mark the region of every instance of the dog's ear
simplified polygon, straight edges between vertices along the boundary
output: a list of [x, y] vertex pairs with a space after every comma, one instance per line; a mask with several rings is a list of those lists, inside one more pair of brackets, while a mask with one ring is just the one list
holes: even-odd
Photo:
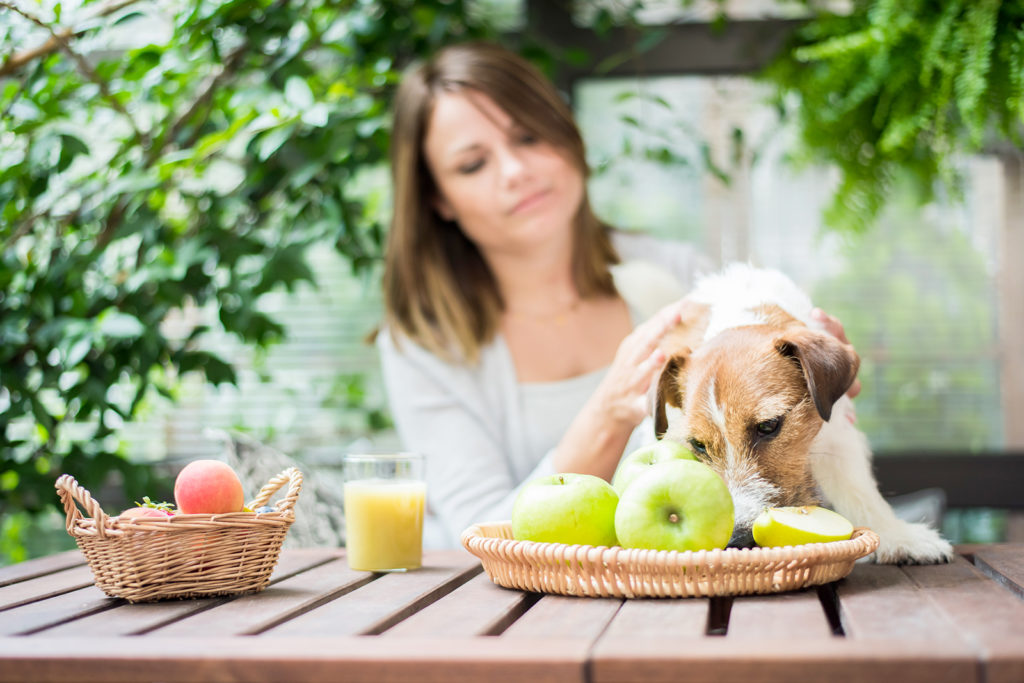
[[670, 357], [664, 367], [657, 383], [654, 401], [655, 435], [659, 440], [668, 428], [666, 409], [666, 404], [682, 409], [680, 386], [680, 378], [692, 350], [687, 347], [682, 349]]
[[851, 345], [843, 343], [831, 335], [814, 331], [806, 328], [800, 328], [775, 341], [775, 347], [781, 355], [795, 359], [800, 364], [812, 398], [819, 415], [827, 422], [830, 418], [833, 405], [849, 388], [855, 380], [859, 366], [859, 358]]

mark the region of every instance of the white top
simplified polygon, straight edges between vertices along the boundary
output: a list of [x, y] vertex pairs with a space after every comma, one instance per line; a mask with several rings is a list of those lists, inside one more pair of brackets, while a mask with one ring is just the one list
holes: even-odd
[[558, 443], [567, 430], [572, 417], [565, 412], [564, 405], [582, 406], [597, 388], [607, 371], [608, 367], [603, 367], [591, 372], [564, 380], [541, 382], [519, 382], [520, 400], [522, 411], [527, 452], [548, 452], [551, 443]]
[[[518, 383], [511, 355], [500, 332], [482, 351], [475, 366], [447, 362], [407, 339], [401, 339], [398, 347], [386, 328], [376, 337], [390, 409], [404, 448], [425, 455], [428, 511], [423, 545], [433, 548], [458, 547], [460, 533], [473, 523], [509, 519], [515, 497], [524, 481], [554, 473], [551, 454], [578, 412], [602, 379], [606, 368], [559, 382]], [[618, 290], [630, 308], [635, 326], [665, 305], [683, 296], [699, 275], [710, 270], [708, 261], [690, 245], [637, 234], [614, 232], [612, 240], [623, 262], [611, 269]], [[655, 438], [650, 418], [633, 430], [626, 452]]]

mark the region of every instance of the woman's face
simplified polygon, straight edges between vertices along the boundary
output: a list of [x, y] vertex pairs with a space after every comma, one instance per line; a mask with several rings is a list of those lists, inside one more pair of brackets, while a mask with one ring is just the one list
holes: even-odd
[[457, 221], [464, 233], [486, 254], [523, 253], [535, 248], [559, 243], [571, 246], [572, 224], [583, 197], [584, 183], [582, 174], [561, 150], [530, 135], [488, 97], [477, 92], [465, 91], [439, 95], [428, 123], [424, 144], [425, 157], [439, 191], [434, 207], [444, 219]]

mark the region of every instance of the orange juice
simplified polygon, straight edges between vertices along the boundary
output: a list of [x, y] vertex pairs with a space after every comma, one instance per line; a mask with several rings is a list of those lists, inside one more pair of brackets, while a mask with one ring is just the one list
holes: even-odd
[[348, 480], [344, 485], [344, 498], [347, 558], [351, 568], [366, 571], [386, 571], [420, 568], [422, 561], [422, 538], [426, 485], [423, 481], [384, 479]]

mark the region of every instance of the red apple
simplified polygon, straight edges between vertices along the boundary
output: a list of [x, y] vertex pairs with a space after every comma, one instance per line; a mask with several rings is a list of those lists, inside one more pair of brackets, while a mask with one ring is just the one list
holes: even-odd
[[120, 513], [119, 517], [123, 519], [145, 517], [167, 518], [173, 516], [173, 512], [153, 507], [138, 506], [127, 509]]
[[215, 460], [197, 460], [188, 464], [177, 476], [174, 488], [174, 495], [179, 512], [185, 514], [201, 513], [212, 514], [226, 513], [242, 511], [244, 504], [244, 495], [242, 485], [237, 475], [229, 465]]

